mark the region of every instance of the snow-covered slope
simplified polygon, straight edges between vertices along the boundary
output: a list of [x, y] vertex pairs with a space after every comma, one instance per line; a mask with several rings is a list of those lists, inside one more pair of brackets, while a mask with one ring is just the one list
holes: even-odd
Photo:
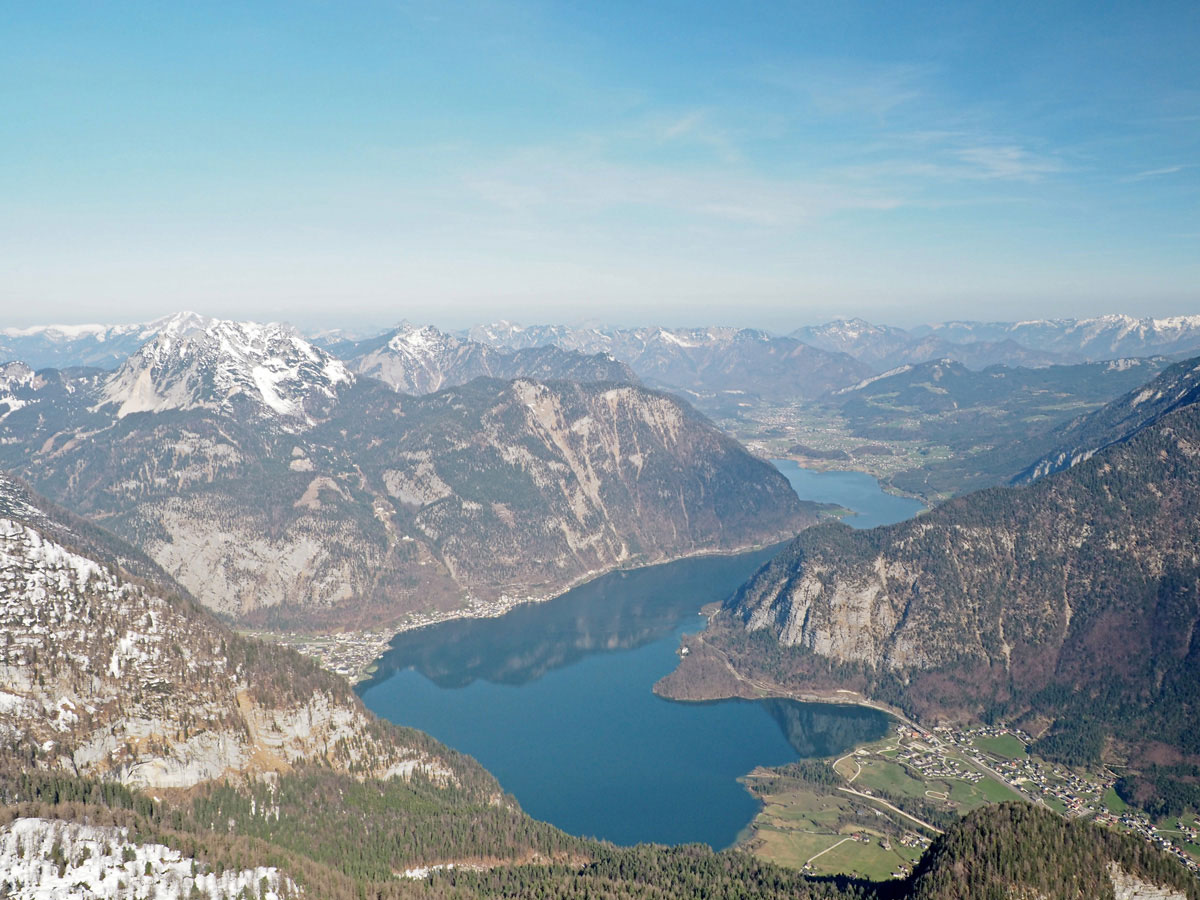
[[53, 521], [52, 511], [6, 476], [0, 476], [0, 697], [0, 757], [15, 754], [41, 768], [112, 779], [134, 786], [183, 788], [230, 775], [285, 771], [309, 761], [366, 777], [418, 770], [435, 777], [452, 777], [449, 768], [419, 747], [381, 738], [374, 721], [342, 680], [314, 669], [289, 652], [256, 646], [234, 635], [194, 604], [96, 559], [87, 537]]
[[145, 342], [162, 333], [177, 333], [195, 324], [203, 318], [192, 312], [181, 312], [145, 323], [110, 324], [44, 325], [19, 328], [0, 328], [0, 361], [22, 361], [35, 370], [45, 368], [92, 367], [113, 370]]
[[339, 386], [351, 383], [353, 377], [343, 363], [304, 340], [289, 326], [191, 317], [172, 322], [136, 351], [104, 384], [102, 406], [115, 405], [118, 418], [134, 413], [202, 408], [229, 409], [240, 403], [249, 403], [257, 413], [310, 424], [315, 413], [336, 397]]
[[447, 372], [455, 367], [472, 370], [465, 380], [487, 373], [473, 370], [480, 367], [479, 360], [482, 345], [457, 339], [430, 326], [420, 327], [406, 324], [397, 329], [384, 346], [356, 360], [355, 367], [358, 372], [377, 378], [405, 393], [418, 394], [430, 393], [446, 386]]
[[0, 829], [0, 883], [9, 886], [4, 896], [13, 900], [93, 900], [99, 898], [138, 900], [183, 900], [197, 896], [219, 900], [232, 900], [247, 896], [270, 900], [304, 895], [297, 885], [273, 867], [261, 866], [239, 870], [223, 869], [219, 874], [207, 865], [161, 844], [135, 842], [127, 829], [23, 816]]

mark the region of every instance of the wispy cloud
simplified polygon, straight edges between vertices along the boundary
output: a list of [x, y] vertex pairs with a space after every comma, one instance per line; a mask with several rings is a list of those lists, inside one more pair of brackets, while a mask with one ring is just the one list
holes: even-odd
[[704, 147], [713, 153], [720, 160], [727, 163], [738, 163], [744, 156], [727, 130], [714, 123], [712, 113], [707, 110], [693, 110], [680, 115], [667, 117], [654, 121], [651, 127], [656, 134], [656, 140], [660, 143], [690, 142]]
[[1016, 144], [990, 141], [957, 132], [923, 133], [918, 139], [910, 135], [901, 135], [892, 140], [883, 137], [872, 146], [870, 161], [838, 167], [842, 175], [860, 182], [887, 181], [913, 188], [923, 188], [937, 183], [948, 184], [967, 182], [1015, 182], [1032, 183], [1070, 170], [1057, 156], [1034, 152]]
[[1125, 179], [1127, 181], [1138, 181], [1168, 175], [1175, 174], [1194, 167], [1195, 164], [1180, 164], [1153, 169], [1145, 170], [1132, 175]]
[[1024, 181], [1036, 181], [1045, 176], [1063, 171], [1064, 165], [1054, 158], [1033, 153], [1017, 145], [982, 145], [960, 149], [956, 155], [968, 168], [968, 177]]

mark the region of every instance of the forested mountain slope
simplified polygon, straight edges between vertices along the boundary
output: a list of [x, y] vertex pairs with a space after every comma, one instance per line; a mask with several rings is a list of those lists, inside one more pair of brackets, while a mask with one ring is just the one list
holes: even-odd
[[[783, 684], [853, 688], [899, 705], [924, 721], [994, 717], [1028, 721], [1033, 732], [1052, 721], [1064, 744], [1076, 743], [1084, 757], [1098, 755], [1105, 736], [1116, 737], [1135, 753], [1151, 739], [1170, 745], [1176, 754], [1200, 754], [1200, 561], [1200, 407], [1190, 404], [1072, 468], [1023, 487], [992, 489], [956, 498], [915, 519], [892, 526], [857, 532], [836, 523], [804, 532], [738, 592], [711, 625], [710, 641], [726, 649], [738, 668]], [[673, 678], [682, 683], [697, 665], [688, 658]]]
[[[115, 779], [129, 785], [180, 788], [231, 775], [286, 771], [312, 763], [364, 777], [422, 771], [453, 780], [455, 756], [418, 733], [386, 726], [367, 713], [345, 683], [297, 654], [239, 638], [166, 582], [140, 579], [93, 554], [98, 540], [58, 517], [10, 479], [0, 475], [0, 695], [0, 753], [11, 766]], [[120, 542], [110, 537], [101, 549], [122, 556]]]
[[1052, 447], [1020, 473], [1013, 481], [1021, 483], [1070, 467], [1105, 447], [1127, 440], [1172, 411], [1196, 403], [1200, 398], [1200, 358], [1193, 358], [1171, 366], [1150, 382], [1131, 390], [1124, 396], [1089, 414], [1080, 417], [1052, 431], [1041, 440]]

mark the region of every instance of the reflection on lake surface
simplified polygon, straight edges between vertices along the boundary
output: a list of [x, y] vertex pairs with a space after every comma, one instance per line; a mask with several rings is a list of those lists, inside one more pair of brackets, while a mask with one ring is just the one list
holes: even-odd
[[736, 556], [692, 559], [647, 569], [609, 574], [550, 602], [519, 608], [499, 619], [453, 621], [396, 636], [374, 679], [359, 688], [368, 707], [386, 718], [421, 729], [480, 760], [529, 813], [574, 833], [601, 837], [618, 843], [703, 841], [718, 848], [730, 845], [756, 812], [757, 803], [736, 779], [758, 765], [779, 765], [801, 756], [834, 754], [884, 733], [888, 719], [876, 710], [780, 700], [681, 704], [652, 695], [652, 684], [672, 669], [681, 634], [704, 626], [696, 611], [706, 603], [723, 600], [774, 553], [774, 549]]
[[[547, 603], [520, 607], [497, 619], [453, 621], [398, 635], [380, 661], [376, 677], [358, 687], [368, 707], [387, 719], [421, 729], [480, 760], [530, 814], [576, 834], [598, 836], [621, 844], [705, 842], [715, 847], [729, 846], [755, 813], [758, 804], [736, 779], [759, 765], [778, 765], [803, 757], [831, 756], [886, 733], [888, 717], [873, 709], [775, 699], [687, 704], [663, 700], [651, 692], [652, 685], [674, 667], [681, 635], [702, 629], [701, 606], [726, 599], [779, 549], [775, 548], [734, 556], [697, 558], [640, 570], [611, 573]], [[858, 513], [847, 520], [857, 528], [903, 520], [923, 508], [919, 502], [882, 493], [876, 480], [861, 473], [819, 473], [776, 461], [801, 498], [836, 503]]]
[[616, 573], [599, 578], [546, 603], [519, 607], [496, 619], [462, 620], [397, 635], [378, 664], [379, 670], [371, 683], [381, 681], [398, 669], [413, 668], [441, 688], [462, 688], [479, 679], [498, 684], [520, 685], [543, 676], [548, 671], [570, 665], [591, 654], [640, 647], [674, 633], [683, 620], [700, 627], [696, 615], [701, 605], [730, 596], [747, 576], [771, 558], [781, 546], [733, 557], [712, 557]]

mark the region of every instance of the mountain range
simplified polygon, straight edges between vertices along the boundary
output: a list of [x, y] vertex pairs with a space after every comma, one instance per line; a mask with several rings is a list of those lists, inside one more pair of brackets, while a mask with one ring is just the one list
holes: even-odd
[[907, 329], [870, 323], [860, 319], [843, 319], [817, 326], [805, 326], [791, 333], [793, 337], [824, 349], [847, 353], [881, 370], [943, 358], [953, 359], [977, 370], [993, 365], [1037, 367], [1054, 364], [1071, 364], [1129, 357], [1168, 356], [1178, 358], [1200, 352], [1200, 316], [1161, 318], [1108, 315], [1088, 318], [995, 322], [955, 321], [929, 324]]
[[608, 382], [637, 383], [638, 379], [628, 367], [602, 352], [588, 354], [551, 345], [506, 351], [497, 350], [486, 344], [445, 333], [430, 326], [418, 327], [406, 324], [378, 338], [360, 342], [340, 342], [327, 346], [330, 352], [343, 358], [355, 372], [378, 379], [403, 393], [419, 395], [466, 383], [480, 376], [507, 380], [519, 378], [584, 382]]
[[505, 322], [470, 329], [467, 333], [473, 340], [507, 350], [555, 346], [587, 353], [606, 353], [628, 365], [646, 384], [680, 392], [702, 404], [717, 398], [759, 398], [772, 401], [810, 399], [873, 374], [874, 370], [844, 353], [820, 349], [789, 337], [779, 337], [760, 330], [717, 327], [677, 329], [654, 327], [630, 329], [553, 326], [520, 326]]
[[[785, 337], [754, 329], [521, 325], [505, 322], [476, 326], [457, 334], [407, 324], [368, 338], [347, 338], [339, 332], [324, 332], [310, 341], [361, 372], [378, 377], [407, 393], [423, 393], [467, 382], [477, 376], [586, 380], [630, 380], [630, 371], [650, 385], [683, 392], [709, 403], [745, 396], [774, 402], [811, 399], [892, 368], [950, 358], [976, 371], [995, 365], [1029, 368], [1131, 357], [1168, 356], [1178, 359], [1200, 349], [1200, 316], [1155, 319], [1114, 315], [1091, 318], [989, 323], [964, 321], [937, 323], [906, 329], [848, 318], [797, 329]], [[0, 360], [21, 361], [33, 368], [116, 367], [153, 336], [186, 330], [204, 318], [192, 313], [181, 313], [145, 324], [44, 326], [0, 329]]]
[[1113, 314], [1080, 319], [1069, 318], [1015, 322], [945, 322], [912, 329], [915, 336], [921, 337], [930, 334], [955, 342], [994, 341], [1011, 340], [1030, 349], [1069, 356], [1078, 361], [1109, 359], [1132, 356], [1163, 355], [1178, 357], [1192, 355], [1200, 348], [1200, 315], [1159, 318]]
[[203, 320], [155, 336], [111, 374], [95, 370], [33, 371], [19, 363], [0, 369], [0, 464], [19, 473], [47, 495], [113, 530], [149, 554], [206, 605], [246, 622], [309, 625], [393, 624], [414, 613], [548, 597], [602, 571], [700, 552], [726, 551], [783, 540], [816, 520], [816, 507], [801, 503], [775, 468], [754, 458], [679, 399], [632, 384], [478, 380], [421, 397], [407, 396], [348, 367], [283, 326]]

